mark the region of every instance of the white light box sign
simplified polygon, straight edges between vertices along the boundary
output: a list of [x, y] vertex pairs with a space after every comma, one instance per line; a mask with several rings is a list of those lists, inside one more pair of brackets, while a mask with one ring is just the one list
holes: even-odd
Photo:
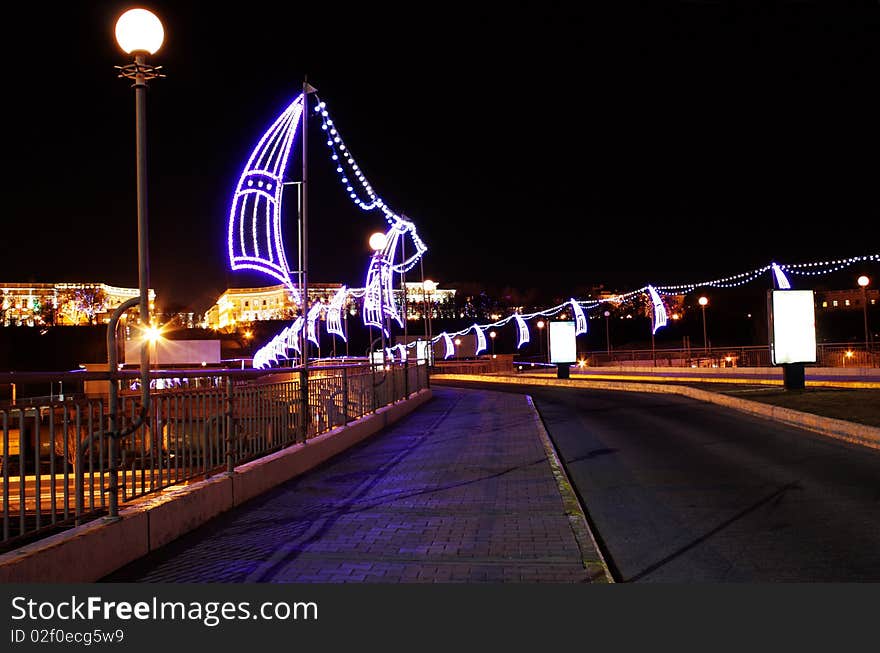
[[549, 323], [550, 349], [550, 363], [575, 363], [577, 359], [576, 350], [575, 322], [571, 321], [554, 321]]
[[798, 363], [816, 363], [816, 336], [814, 294], [812, 290], [773, 290], [771, 294], [771, 312], [772, 334], [771, 349], [772, 361], [774, 365]]

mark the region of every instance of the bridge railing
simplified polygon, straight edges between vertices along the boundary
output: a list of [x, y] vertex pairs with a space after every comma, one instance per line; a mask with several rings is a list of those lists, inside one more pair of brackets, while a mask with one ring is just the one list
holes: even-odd
[[[580, 352], [579, 358], [585, 360], [589, 366], [614, 366], [699, 367], [772, 367], [769, 346], [716, 347], [706, 349], [695, 347], [688, 349], [635, 349]], [[880, 348], [866, 349], [864, 344], [838, 343], [822, 343], [817, 345], [817, 359], [816, 366], [827, 367], [880, 367]]]
[[[309, 423], [303, 428], [300, 369], [250, 370], [184, 370], [153, 372], [151, 399], [147, 423], [117, 442], [118, 501], [129, 501], [180, 483], [206, 477], [328, 431], [402, 399], [429, 385], [426, 365], [396, 363], [388, 366], [350, 365], [310, 368], [307, 392]], [[107, 389], [110, 382], [106, 372], [14, 375], [18, 383], [25, 377], [30, 382], [81, 380], [87, 374], [91, 382], [104, 382], [104, 393], [69, 395], [63, 400], [44, 398], [35, 402], [26, 399], [0, 407], [0, 501], [2, 505], [2, 548], [8, 549], [108, 513], [111, 482]], [[135, 422], [142, 408], [136, 373], [121, 372], [119, 414], [121, 430]]]

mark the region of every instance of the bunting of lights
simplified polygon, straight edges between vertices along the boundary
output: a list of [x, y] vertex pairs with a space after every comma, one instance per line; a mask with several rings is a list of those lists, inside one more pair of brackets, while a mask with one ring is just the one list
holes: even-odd
[[527, 326], [523, 317], [518, 314], [514, 315], [518, 328], [518, 341], [517, 348], [521, 348], [525, 344], [529, 343], [529, 331]]
[[478, 355], [481, 351], [485, 351], [487, 347], [486, 339], [483, 330], [475, 323], [472, 328], [473, 328], [476, 334], [477, 340], [477, 346], [475, 351], [475, 355]]
[[307, 339], [312, 342], [317, 346], [319, 345], [316, 326], [316, 322], [323, 308], [323, 304], [319, 299], [309, 310], [307, 316]]
[[343, 285], [335, 294], [332, 299], [327, 310], [326, 327], [327, 332], [331, 334], [337, 335], [343, 339], [343, 341], [347, 341], [346, 336], [343, 329], [341, 313], [343, 309], [347, 294], [346, 287]]
[[[527, 314], [513, 314], [494, 322], [481, 325], [473, 325], [449, 335], [450, 338], [465, 335], [473, 328], [488, 329], [502, 327], [514, 319], [517, 325], [519, 336], [518, 348], [530, 341], [526, 321], [538, 317], [553, 317], [570, 305], [576, 317], [578, 308], [593, 309], [602, 304], [611, 304], [618, 305], [629, 301], [640, 294], [647, 293], [651, 296], [654, 313], [654, 333], [667, 323], [667, 316], [661, 295], [680, 294], [690, 292], [699, 287], [711, 286], [716, 287], [736, 287], [752, 281], [771, 270], [787, 271], [791, 274], [798, 274], [814, 276], [836, 272], [857, 263], [880, 262], [880, 253], [820, 262], [792, 264], [778, 264], [772, 263], [755, 270], [709, 281], [675, 285], [646, 286], [602, 300], [577, 301], [573, 299], [557, 306]], [[430, 345], [439, 340], [442, 336], [436, 336], [429, 341]], [[776, 278], [777, 284], [782, 285], [780, 278]]]
[[444, 340], [445, 348], [445, 352], [444, 359], [447, 359], [454, 355], [455, 350], [453, 340], [448, 334], [444, 332], [440, 337]]
[[386, 298], [391, 292], [392, 281], [390, 267], [382, 255], [376, 253], [371, 258], [365, 286], [366, 290], [363, 303], [363, 319], [365, 326], [373, 326], [384, 329], [384, 314], [392, 314], [383, 310], [383, 305], [387, 306]]
[[304, 323], [303, 316], [298, 316], [289, 330], [287, 344], [288, 348], [295, 350], [301, 356], [300, 336]]
[[580, 305], [572, 298], [570, 301], [575, 319], [575, 324], [576, 328], [575, 333], [576, 336], [586, 333], [588, 329], [587, 322], [584, 312]]
[[274, 360], [278, 361], [278, 357], [287, 358], [287, 336], [290, 326], [281, 331], [272, 341], [274, 344], [273, 348]]
[[652, 321], [653, 325], [652, 334], [656, 334], [657, 330], [667, 325], [667, 314], [662, 300], [657, 292], [652, 286], [648, 285], [647, 289], [652, 301], [653, 307], [654, 317]]
[[791, 286], [787, 278], [781, 268], [775, 262], [771, 264], [771, 268], [773, 272], [775, 278], [776, 284], [778, 289], [784, 290], [791, 289]]
[[290, 152], [303, 109], [303, 95], [299, 95], [275, 121], [262, 137], [251, 154], [240, 177], [233, 196], [228, 223], [228, 252], [232, 270], [251, 269], [268, 274], [285, 284], [293, 295], [296, 302], [300, 300], [298, 288], [294, 285], [286, 258], [281, 225], [281, 211], [284, 174], [288, 163]]

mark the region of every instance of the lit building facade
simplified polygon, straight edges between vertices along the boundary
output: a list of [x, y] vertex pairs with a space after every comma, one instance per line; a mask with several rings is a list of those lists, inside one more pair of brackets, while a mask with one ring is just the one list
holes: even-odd
[[[205, 313], [204, 327], [221, 330], [234, 329], [237, 323], [270, 320], [293, 320], [299, 313], [299, 307], [284, 284], [274, 286], [250, 288], [228, 288]], [[433, 309], [433, 318], [441, 316], [443, 306], [453, 306], [455, 290], [437, 288], [429, 293], [424, 293], [421, 282], [407, 282], [407, 318], [414, 320], [423, 319], [426, 301]], [[327, 305], [343, 285], [339, 283], [309, 284], [309, 294], [310, 302], [321, 300]], [[358, 315], [359, 309], [358, 300], [348, 297], [346, 308], [350, 315]], [[395, 288], [395, 298], [399, 306], [403, 301], [403, 291]]]
[[[102, 283], [38, 283], [0, 282], [0, 326], [75, 326], [107, 323], [114, 310], [124, 302], [139, 295], [139, 289], [112, 286]], [[156, 293], [151, 288], [149, 295], [151, 313], [155, 310]], [[128, 312], [137, 318], [137, 306]]]
[[[299, 312], [299, 308], [287, 287], [283, 284], [266, 287], [244, 288], [229, 288], [219, 297], [216, 303], [206, 311], [204, 323], [205, 327], [215, 329], [232, 329], [239, 322], [294, 319]], [[327, 304], [343, 285], [338, 283], [323, 284], [309, 284], [309, 297], [311, 303], [320, 300]]]
[[869, 289], [865, 295], [861, 289], [847, 289], [845, 290], [819, 290], [815, 291], [815, 296], [816, 306], [818, 310], [863, 310], [864, 300], [867, 299], [867, 306], [870, 309], [880, 304], [880, 290], [873, 289]]

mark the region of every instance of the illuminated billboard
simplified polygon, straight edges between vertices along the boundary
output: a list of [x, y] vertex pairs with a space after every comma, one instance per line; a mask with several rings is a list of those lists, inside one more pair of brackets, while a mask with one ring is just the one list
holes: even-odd
[[774, 290], [770, 292], [771, 360], [774, 365], [798, 363], [816, 363], [816, 340], [814, 294], [812, 290]]
[[575, 363], [577, 359], [576, 350], [576, 334], [574, 321], [550, 321], [549, 326], [550, 348], [550, 363]]

